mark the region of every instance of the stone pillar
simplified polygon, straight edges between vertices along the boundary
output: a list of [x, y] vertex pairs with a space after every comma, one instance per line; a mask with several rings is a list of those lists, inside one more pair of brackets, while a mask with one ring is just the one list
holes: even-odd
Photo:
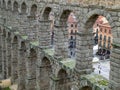
[[38, 34], [39, 40], [39, 44], [40, 42], [39, 46], [42, 48], [49, 48], [51, 45], [51, 38], [50, 31], [51, 33], [50, 28], [50, 21], [39, 21], [39, 25], [40, 25], [38, 32], [39, 30], [39, 36]]
[[85, 33], [87, 34], [83, 33], [78, 33], [76, 43], [77, 43], [76, 48], [77, 48], [76, 55], [76, 66], [75, 67], [76, 71], [82, 74], [90, 74], [92, 71], [92, 62], [93, 48], [93, 43], [92, 32], [91, 34], [89, 33], [90, 34]]
[[2, 42], [3, 40], [2, 47], [2, 70], [3, 78], [6, 79], [6, 42], [5, 38], [6, 40], [6, 35], [4, 30], [3, 29]]
[[[27, 75], [26, 71], [27, 73], [26, 68], [26, 58], [27, 60], [26, 53], [27, 53], [26, 50], [27, 52], [25, 44], [24, 47], [22, 44], [19, 50], [19, 55], [18, 53], [19, 57], [18, 55], [19, 58], [18, 63], [18, 89], [16, 90], [26, 90], [26, 85], [25, 87], [26, 83], [26, 73]], [[24, 44], [24, 43], [23, 42], [23, 44]]]
[[120, 67], [120, 43], [117, 43], [119, 42], [119, 38], [115, 40], [117, 41], [117, 42], [113, 42], [112, 46], [113, 46], [112, 52], [110, 60], [110, 74], [109, 87], [110, 90], [120, 90], [120, 71], [119, 73]]
[[[38, 36], [39, 32], [38, 34], [38, 28], [37, 30], [38, 26], [37, 23], [38, 25], [37, 20], [33, 19], [33, 17], [31, 16], [27, 16], [27, 19], [25, 23], [24, 21], [24, 29], [26, 30], [22, 31], [26, 34], [24, 35], [28, 35], [28, 39], [32, 42], [33, 42], [38, 40]], [[22, 23], [21, 22], [21, 24], [22, 24]]]
[[68, 37], [67, 32], [68, 34], [67, 28], [68, 27], [64, 26], [55, 25], [54, 35], [55, 39], [54, 37], [55, 41], [54, 39], [55, 43], [55, 57], [69, 58], [68, 57]]
[[7, 55], [6, 58], [6, 68], [7, 72], [6, 70], [7, 73], [7, 77], [8, 79], [11, 75], [11, 40], [10, 36], [7, 36], [6, 41], [7, 41], [6, 44], [6, 50], [7, 48], [6, 55]]
[[36, 90], [36, 67], [37, 55], [36, 51], [33, 49], [31, 49], [30, 52], [30, 54], [29, 54], [27, 59], [26, 62], [27, 75], [26, 80], [26, 90]]
[[12, 61], [11, 68], [11, 81], [12, 83], [16, 83], [18, 79], [18, 43], [17, 42], [13, 42], [12, 45], [12, 55], [11, 59], [12, 57], [11, 63]]

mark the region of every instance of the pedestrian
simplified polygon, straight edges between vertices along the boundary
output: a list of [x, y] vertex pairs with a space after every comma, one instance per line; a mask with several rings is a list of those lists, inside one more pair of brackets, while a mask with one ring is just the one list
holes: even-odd
[[98, 66], [99, 74], [101, 73], [101, 67], [100, 62]]

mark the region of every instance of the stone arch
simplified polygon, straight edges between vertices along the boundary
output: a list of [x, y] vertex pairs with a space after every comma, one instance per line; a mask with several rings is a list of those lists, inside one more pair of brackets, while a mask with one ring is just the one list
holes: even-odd
[[50, 8], [52, 7], [45, 7], [42, 17], [43, 17], [43, 20], [48, 20], [49, 19], [49, 15], [52, 9]]
[[5, 0], [1, 0], [3, 1], [3, 8], [6, 9], [6, 1]]
[[[83, 28], [87, 29], [92, 27], [98, 17], [98, 16], [102, 15], [101, 16], [104, 16], [108, 21], [111, 27], [114, 26], [112, 25], [113, 21], [111, 17], [110, 14], [102, 10], [94, 10], [89, 12], [84, 18], [85, 18], [84, 23], [85, 26]], [[87, 24], [87, 25], [86, 25]], [[86, 27], [87, 26], [87, 27]]]
[[26, 86], [26, 77], [27, 73], [26, 66], [26, 57], [27, 49], [25, 41], [21, 41], [20, 45], [21, 44], [20, 46], [19, 53], [18, 69], [19, 78], [18, 81], [18, 90], [25, 90], [26, 88], [25, 84]]
[[18, 12], [18, 10], [19, 6], [17, 1], [14, 1], [13, 6], [13, 10], [14, 12]]
[[22, 14], [26, 14], [27, 6], [25, 2], [24, 1], [21, 5], [21, 12]]
[[56, 90], [70, 90], [71, 89], [69, 83], [68, 72], [67, 74], [66, 70], [62, 69], [60, 69], [58, 73], [57, 77], [59, 80], [57, 84], [58, 84], [58, 88], [57, 86], [58, 89]]
[[37, 6], [38, 5], [34, 4], [31, 6], [30, 15], [33, 16], [31, 17], [35, 19], [36, 18], [37, 10]]
[[88, 86], [85, 86], [80, 89], [81, 90], [92, 90], [92, 87]]
[[63, 10], [63, 11], [60, 16], [60, 20], [61, 24], [66, 25], [66, 24], [69, 14], [73, 11], [68, 9], [67, 10]]
[[12, 7], [11, 0], [8, 0], [7, 6], [8, 8], [8, 10], [12, 10]]
[[36, 68], [37, 56], [37, 52], [34, 48], [30, 48], [28, 57], [29, 57], [27, 61], [26, 60], [27, 65], [26, 63], [27, 69], [27, 76], [26, 87], [27, 85], [26, 90], [35, 90], [36, 88]]
[[11, 62], [12, 60], [12, 65], [11, 78], [12, 83], [16, 83], [18, 80], [18, 37], [16, 36], [14, 36], [12, 42], [12, 58]]
[[41, 62], [40, 71], [40, 86], [41, 90], [48, 90], [50, 87], [50, 77], [52, 69], [51, 63], [49, 59], [46, 57], [44, 57]]

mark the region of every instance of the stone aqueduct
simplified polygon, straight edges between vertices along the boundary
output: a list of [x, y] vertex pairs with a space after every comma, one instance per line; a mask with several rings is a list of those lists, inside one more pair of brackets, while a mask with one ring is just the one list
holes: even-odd
[[[108, 86], [110, 90], [120, 90], [120, 32], [120, 9], [118, 1], [109, 0], [109, 2], [104, 0], [99, 0], [99, 2], [95, 0], [82, 0], [78, 3], [76, 3], [78, 0], [74, 3], [67, 2], [63, 0], [64, 1], [50, 0], [0, 0], [0, 71], [4, 77], [2, 78], [7, 78], [11, 77], [12, 84], [17, 83], [18, 85], [18, 90], [72, 90], [69, 88], [73, 87], [73, 90], [78, 90], [83, 86], [80, 86], [80, 79], [79, 81], [80, 76], [85, 74], [89, 74], [93, 72], [92, 63], [92, 45], [93, 47], [92, 39], [93, 41], [92, 32], [92, 26], [95, 21], [99, 15], [105, 16], [111, 25], [113, 37], [114, 38], [113, 43], [113, 48], [110, 61], [110, 78]], [[60, 63], [61, 60], [65, 60], [68, 58], [67, 49], [67, 28], [66, 21], [67, 23], [67, 18], [71, 11], [74, 11], [77, 19], [78, 19], [78, 31], [77, 38], [76, 63], [73, 69], [67, 67]], [[55, 41], [54, 46], [54, 50], [50, 51], [51, 47], [50, 40], [50, 22], [52, 22], [48, 19], [50, 11], [54, 13], [55, 19], [54, 31], [55, 35], [54, 39]]]

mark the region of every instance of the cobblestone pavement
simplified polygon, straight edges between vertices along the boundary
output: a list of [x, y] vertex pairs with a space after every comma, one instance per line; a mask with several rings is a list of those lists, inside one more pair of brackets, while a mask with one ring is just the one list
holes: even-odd
[[[109, 77], [110, 67], [110, 61], [108, 60], [104, 60], [100, 61], [93, 63], [93, 67], [96, 69], [93, 71], [97, 74], [99, 74], [108, 79], [109, 81]], [[100, 74], [99, 72], [100, 70]], [[99, 69], [99, 67], [100, 67], [100, 68]]]

